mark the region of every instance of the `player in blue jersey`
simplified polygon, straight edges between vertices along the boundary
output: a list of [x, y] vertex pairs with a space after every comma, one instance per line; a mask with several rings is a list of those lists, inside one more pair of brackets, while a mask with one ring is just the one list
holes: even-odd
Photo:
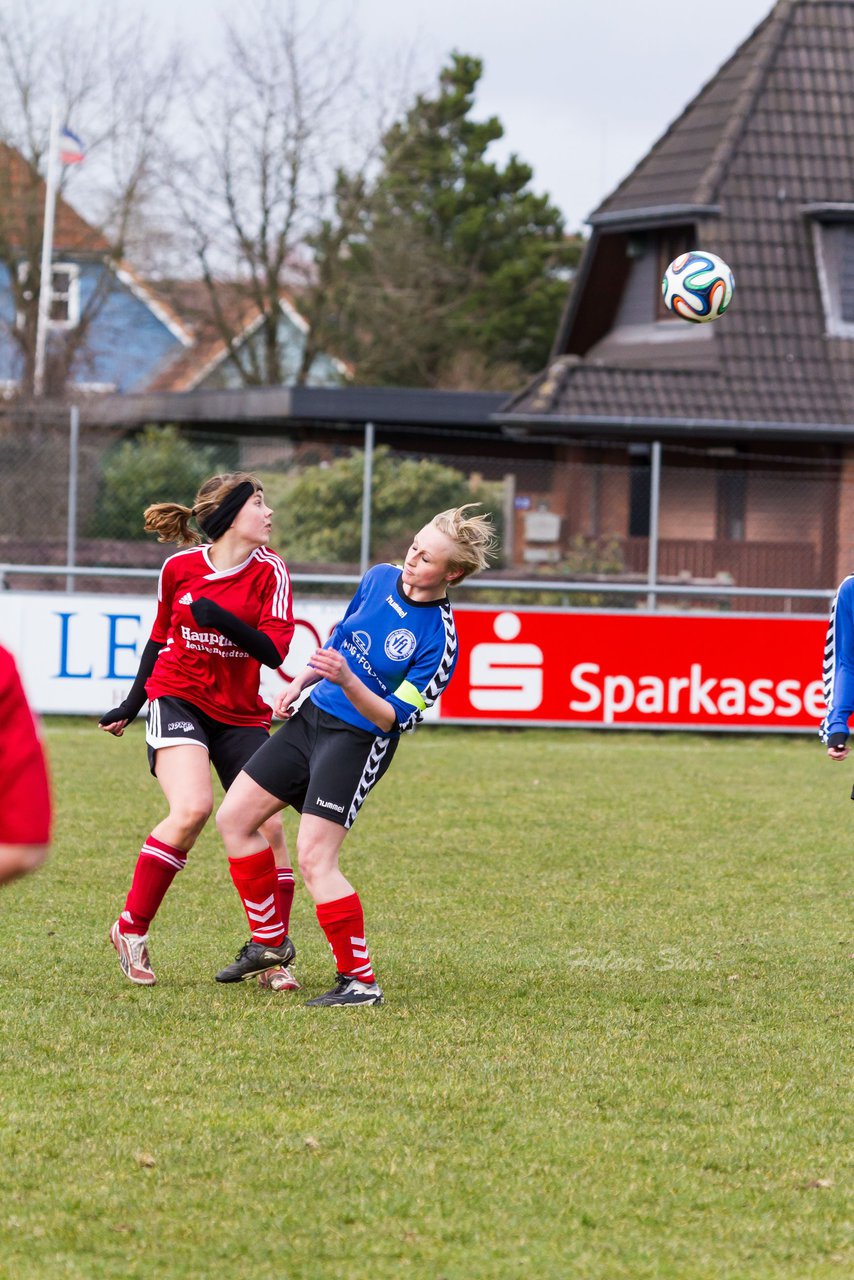
[[832, 760], [843, 761], [848, 755], [849, 720], [854, 710], [854, 575], [849, 575], [842, 582], [832, 603], [824, 653], [823, 675], [826, 713], [819, 730], [821, 741], [827, 745], [827, 754]]
[[[250, 857], [266, 845], [259, 829], [268, 818], [290, 804], [301, 814], [297, 843], [299, 867], [338, 968], [335, 987], [307, 1004], [325, 1006], [380, 1004], [383, 997], [371, 964], [360, 898], [339, 868], [339, 851], [368, 793], [388, 769], [401, 733], [413, 730], [450, 681], [456, 661], [457, 639], [447, 588], [485, 567], [497, 540], [489, 518], [462, 507], [438, 514], [414, 536], [402, 569], [387, 563], [369, 569], [326, 646], [313, 654], [308, 665], [277, 700], [273, 712], [287, 721], [252, 757], [230, 787], [216, 819], [230, 858]], [[241, 957], [216, 976], [218, 981], [234, 981]], [[311, 685], [314, 691], [295, 711], [295, 704]]]

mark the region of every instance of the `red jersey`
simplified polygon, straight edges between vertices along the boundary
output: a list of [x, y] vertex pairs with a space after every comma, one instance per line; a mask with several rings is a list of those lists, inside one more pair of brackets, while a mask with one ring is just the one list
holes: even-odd
[[160, 573], [157, 613], [150, 637], [162, 647], [145, 689], [150, 700], [165, 695], [185, 699], [221, 723], [237, 725], [271, 725], [271, 708], [259, 697], [260, 663], [218, 631], [201, 629], [189, 607], [193, 600], [206, 597], [270, 638], [285, 659], [294, 630], [291, 587], [286, 564], [274, 551], [258, 547], [243, 563], [229, 570], [217, 570], [210, 559], [208, 544], [179, 551], [165, 562]]
[[0, 800], [0, 843], [12, 845], [46, 845], [50, 839], [51, 802], [46, 763], [35, 719], [26, 699], [14, 660], [9, 652], [0, 647]]

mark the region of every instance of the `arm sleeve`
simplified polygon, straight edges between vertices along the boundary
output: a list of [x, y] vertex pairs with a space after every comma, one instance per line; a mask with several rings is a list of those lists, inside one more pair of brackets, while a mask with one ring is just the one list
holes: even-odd
[[854, 575], [843, 580], [832, 605], [824, 652], [823, 676], [826, 713], [819, 731], [821, 742], [832, 746], [845, 744], [849, 733], [848, 722], [854, 710]]
[[126, 698], [119, 706], [104, 714], [98, 722], [102, 725], [109, 725], [122, 720], [134, 720], [146, 701], [145, 685], [151, 675], [162, 645], [153, 639], [149, 639], [143, 650], [137, 674]]
[[394, 710], [397, 718], [397, 727], [402, 732], [412, 732], [423, 719], [423, 712], [437, 700], [451, 679], [457, 661], [457, 640], [453, 620], [448, 617], [443, 619], [444, 625], [431, 644], [424, 646], [423, 652], [416, 654], [416, 659], [405, 678], [387, 700]]
[[269, 571], [265, 589], [262, 594], [262, 607], [257, 629], [272, 641], [276, 655], [272, 662], [264, 663], [274, 668], [281, 664], [288, 653], [295, 629], [292, 592], [289, 572], [285, 563], [276, 553], [270, 552], [267, 560]]
[[12, 845], [46, 845], [50, 838], [51, 810], [50, 788], [45, 757], [34, 718], [26, 699], [19, 676], [11, 655], [0, 653], [0, 721], [3, 731], [0, 741], [0, 843]]
[[280, 665], [287, 650], [287, 644], [282, 653], [272, 638], [263, 631], [255, 628], [215, 602], [201, 596], [191, 604], [190, 608], [194, 618], [201, 626], [213, 627], [263, 665], [274, 668]]

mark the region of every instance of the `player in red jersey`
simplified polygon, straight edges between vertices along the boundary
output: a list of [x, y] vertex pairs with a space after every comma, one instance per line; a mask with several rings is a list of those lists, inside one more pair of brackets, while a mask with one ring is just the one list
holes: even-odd
[[[245, 472], [213, 476], [202, 485], [192, 508], [172, 503], [157, 503], [144, 511], [145, 529], [183, 548], [164, 562], [159, 581], [157, 615], [132, 688], [124, 702], [100, 718], [100, 727], [118, 738], [149, 699], [146, 737], [150, 768], [164, 792], [170, 810], [142, 844], [125, 907], [109, 932], [126, 978], [142, 986], [156, 982], [148, 951], [149, 927], [168, 889], [206, 823], [214, 805], [210, 765], [214, 766], [225, 790], [269, 733], [272, 711], [259, 695], [260, 666], [278, 667], [286, 655], [294, 630], [290, 581], [284, 561], [268, 548], [272, 511], [266, 506], [260, 481]], [[285, 990], [299, 987], [288, 967], [296, 952], [286, 932], [295, 883], [280, 819], [265, 824], [265, 847], [251, 858], [229, 859], [232, 878], [247, 915], [252, 937], [240, 953], [250, 959], [245, 977], [257, 975], [264, 986]], [[189, 527], [191, 517], [207, 541]]]
[[47, 857], [50, 837], [51, 799], [45, 758], [34, 716], [26, 699], [14, 659], [6, 649], [0, 646], [0, 779], [0, 884], [35, 870]]

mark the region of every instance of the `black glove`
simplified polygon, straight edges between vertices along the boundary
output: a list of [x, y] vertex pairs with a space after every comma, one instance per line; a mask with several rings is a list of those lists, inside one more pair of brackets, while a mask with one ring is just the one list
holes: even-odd
[[271, 638], [263, 632], [249, 625], [221, 606], [207, 598], [201, 597], [190, 604], [190, 610], [196, 622], [203, 627], [214, 628], [246, 652], [261, 664], [276, 669], [282, 661], [282, 656]]
[[827, 747], [837, 749], [847, 746], [848, 737], [848, 733], [844, 731], [838, 731], [829, 735], [827, 739]]
[[158, 655], [162, 646], [150, 638], [142, 653], [137, 674], [127, 697], [119, 706], [104, 714], [98, 724], [108, 726], [123, 720], [131, 721], [135, 719], [146, 700], [145, 685], [153, 670]]

